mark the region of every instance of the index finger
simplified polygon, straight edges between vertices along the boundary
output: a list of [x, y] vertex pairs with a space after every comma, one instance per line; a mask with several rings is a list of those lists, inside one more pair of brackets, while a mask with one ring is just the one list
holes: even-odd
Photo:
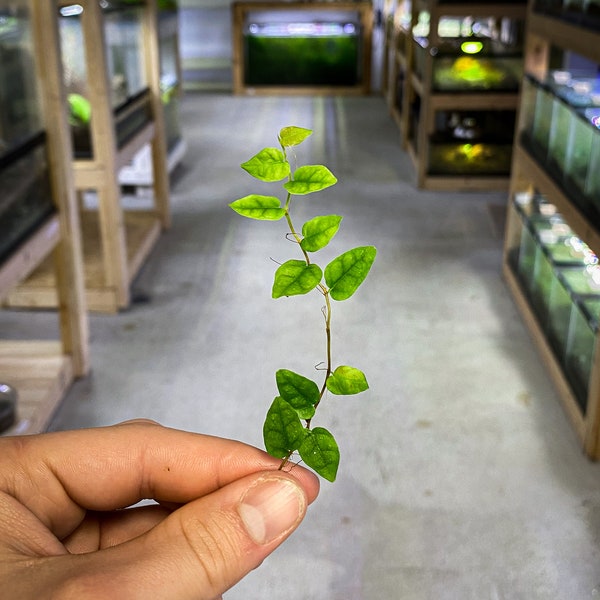
[[[254, 447], [236, 441], [171, 429], [155, 423], [138, 421], [102, 428], [0, 439], [0, 489], [12, 495], [25, 505], [60, 538], [70, 532], [81, 521], [86, 510], [107, 511], [125, 507], [147, 498], [168, 502], [183, 503], [196, 499], [254, 472], [278, 469], [280, 461]], [[315, 475], [298, 466], [292, 473], [305, 489], [310, 503], [318, 492], [318, 482]]]

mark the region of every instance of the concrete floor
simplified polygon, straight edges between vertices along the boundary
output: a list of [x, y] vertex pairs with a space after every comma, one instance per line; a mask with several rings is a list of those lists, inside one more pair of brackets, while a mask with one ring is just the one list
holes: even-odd
[[[187, 96], [183, 104], [183, 124], [189, 151], [173, 182], [173, 227], [160, 241], [134, 287], [140, 301], [118, 316], [91, 316], [92, 375], [74, 386], [51, 425], [54, 430], [108, 424], [140, 415], [168, 425], [242, 440], [260, 446], [263, 416], [276, 392], [274, 370], [287, 367], [308, 375], [325, 356], [319, 295], [272, 300], [269, 293], [276, 262], [296, 257], [297, 249], [286, 240], [284, 223], [261, 223], [236, 216], [226, 204], [249, 193], [276, 193], [275, 188], [256, 183], [237, 166], [264, 146], [274, 146], [279, 127], [292, 124], [316, 129], [314, 136], [297, 150], [299, 164], [325, 163], [340, 179], [329, 191], [297, 200], [297, 224], [317, 214], [341, 213], [345, 218], [330, 251], [335, 254], [354, 246], [374, 243], [380, 252], [368, 280], [352, 299], [334, 306], [334, 363], [355, 365], [365, 371], [372, 389], [364, 395], [324, 401], [314, 423], [329, 428], [339, 441], [342, 458], [337, 482], [323, 483], [321, 495], [298, 532], [257, 570], [226, 596], [227, 600], [511, 600], [600, 598], [600, 467], [586, 460], [500, 276], [502, 236], [492, 215], [507, 201], [504, 193], [435, 193], [415, 190], [411, 162], [399, 148], [398, 133], [381, 98], [238, 98], [225, 95]], [[1, 329], [17, 332], [16, 316], [0, 316]]]

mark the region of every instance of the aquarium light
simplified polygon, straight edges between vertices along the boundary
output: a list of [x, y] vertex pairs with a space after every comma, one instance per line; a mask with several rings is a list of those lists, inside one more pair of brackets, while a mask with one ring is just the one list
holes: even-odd
[[77, 3], [73, 5], [65, 6], [60, 8], [60, 13], [63, 17], [76, 16], [80, 15], [83, 11], [83, 7]]
[[476, 54], [480, 52], [483, 48], [483, 43], [480, 41], [466, 41], [461, 44], [461, 51], [466, 54]]

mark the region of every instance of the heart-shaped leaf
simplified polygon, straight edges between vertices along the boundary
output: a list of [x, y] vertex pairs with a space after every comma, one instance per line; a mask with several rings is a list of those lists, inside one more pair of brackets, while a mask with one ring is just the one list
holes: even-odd
[[279, 141], [283, 147], [290, 147], [299, 145], [303, 141], [312, 134], [312, 130], [295, 126], [289, 126], [281, 129], [279, 135]]
[[276, 381], [278, 390], [282, 398], [295, 409], [301, 419], [311, 419], [315, 412], [314, 405], [319, 401], [320, 395], [319, 388], [315, 382], [290, 370], [281, 369], [276, 372]]
[[325, 280], [330, 290], [331, 297], [335, 300], [341, 301], [351, 297], [367, 276], [376, 256], [377, 251], [375, 247], [371, 246], [364, 246], [355, 248], [346, 252], [338, 257], [328, 264], [325, 270]]
[[342, 217], [337, 215], [330, 215], [326, 216], [318, 216], [305, 223], [302, 229], [303, 239], [300, 246], [307, 252], [315, 252], [325, 247], [332, 239], [339, 229]]
[[284, 296], [289, 296], [306, 294], [314, 289], [320, 282], [322, 278], [322, 270], [318, 265], [312, 264], [308, 264], [301, 260], [289, 260], [282, 264], [276, 271], [272, 291], [272, 298], [278, 298]]
[[369, 387], [364, 373], [358, 369], [347, 366], [338, 366], [335, 370], [328, 378], [326, 382], [327, 389], [332, 393], [338, 395], [351, 395], [360, 393], [367, 390]]
[[276, 148], [264, 148], [257, 154], [247, 161], [241, 164], [242, 168], [255, 178], [267, 182], [273, 182], [282, 180], [290, 174], [290, 167], [282, 151]]
[[337, 182], [337, 178], [331, 173], [327, 167], [320, 165], [309, 165], [300, 167], [294, 172], [292, 180], [287, 182], [283, 186], [291, 195], [304, 195], [322, 190], [333, 185]]
[[281, 206], [281, 202], [278, 197], [252, 194], [237, 200], [229, 204], [232, 209], [239, 214], [248, 218], [259, 220], [280, 220], [285, 214], [285, 210]]
[[298, 450], [303, 461], [325, 479], [331, 482], [335, 481], [340, 459], [340, 454], [338, 446], [332, 434], [324, 428], [315, 428], [311, 430], [306, 430], [306, 434]]
[[276, 397], [273, 402], [267, 413], [263, 428], [263, 437], [266, 449], [269, 454], [277, 458], [285, 458], [292, 452], [298, 449], [304, 439], [307, 431], [303, 426], [297, 413], [286, 401], [279, 397]]

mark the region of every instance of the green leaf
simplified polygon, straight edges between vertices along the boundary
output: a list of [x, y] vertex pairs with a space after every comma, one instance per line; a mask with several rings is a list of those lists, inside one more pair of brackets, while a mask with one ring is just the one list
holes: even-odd
[[289, 370], [281, 369], [276, 372], [276, 381], [278, 390], [282, 398], [295, 409], [301, 419], [311, 419], [315, 412], [314, 405], [319, 401], [320, 395], [319, 388], [315, 382], [303, 376]]
[[338, 446], [334, 438], [330, 432], [323, 428], [315, 428], [311, 430], [306, 430], [307, 434], [299, 448], [298, 451], [303, 461], [325, 479], [331, 482], [335, 481], [339, 464], [340, 454]]
[[263, 428], [263, 437], [266, 449], [269, 454], [277, 458], [283, 458], [299, 448], [306, 435], [307, 430], [303, 426], [297, 413], [286, 401], [279, 397], [276, 397], [268, 411], [265, 420]]
[[325, 270], [325, 280], [330, 290], [330, 294], [333, 299], [339, 301], [347, 299], [351, 297], [367, 276], [376, 256], [377, 251], [375, 247], [371, 246], [364, 246], [355, 248], [346, 252], [338, 257], [328, 264]]
[[237, 200], [229, 204], [232, 209], [239, 214], [245, 217], [260, 220], [280, 220], [285, 214], [285, 209], [281, 208], [281, 203], [278, 197], [252, 194]]
[[335, 370], [327, 379], [326, 384], [327, 389], [332, 393], [338, 395], [351, 395], [361, 393], [369, 388], [366, 378], [363, 372], [355, 368], [347, 366], [338, 366]]
[[331, 215], [327, 216], [318, 216], [310, 220], [304, 224], [302, 229], [303, 239], [300, 245], [307, 252], [315, 252], [325, 247], [331, 240], [338, 231], [342, 217], [337, 215]]
[[282, 180], [290, 174], [290, 166], [285, 157], [282, 151], [276, 148], [265, 148], [249, 160], [241, 164], [241, 167], [251, 175], [257, 179], [268, 182], [273, 182]]
[[312, 130], [294, 126], [289, 126], [281, 129], [279, 135], [279, 141], [283, 147], [289, 147], [298, 145], [312, 134]]
[[320, 282], [322, 278], [322, 270], [318, 265], [312, 264], [308, 264], [304, 261], [300, 260], [289, 260], [281, 265], [276, 271], [272, 291], [272, 298], [278, 298], [284, 296], [289, 296], [306, 294], [314, 289]]
[[307, 165], [298, 168], [293, 175], [293, 179], [282, 186], [291, 194], [296, 195], [304, 195], [322, 190], [335, 184], [337, 181], [336, 177], [325, 166], [319, 165]]

